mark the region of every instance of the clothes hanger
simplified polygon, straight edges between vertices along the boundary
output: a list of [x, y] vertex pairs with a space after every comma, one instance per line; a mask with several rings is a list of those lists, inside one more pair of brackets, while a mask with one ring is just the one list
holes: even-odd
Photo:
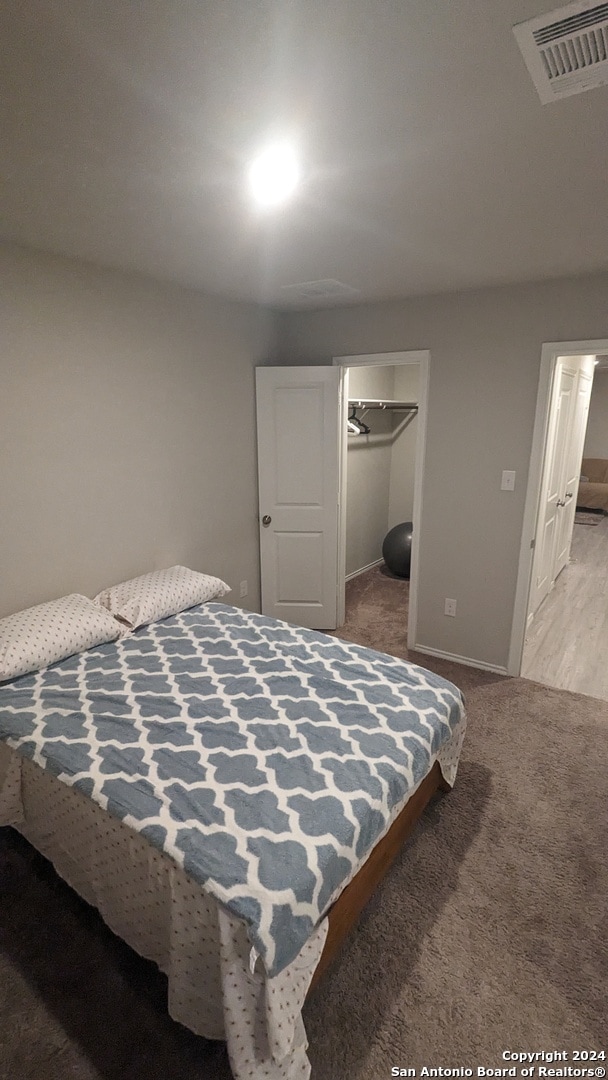
[[352, 425], [356, 425], [359, 434], [370, 434], [370, 427], [356, 416], [357, 407], [353, 405], [351, 415], [348, 417], [349, 431], [354, 434], [356, 433], [352, 430]]

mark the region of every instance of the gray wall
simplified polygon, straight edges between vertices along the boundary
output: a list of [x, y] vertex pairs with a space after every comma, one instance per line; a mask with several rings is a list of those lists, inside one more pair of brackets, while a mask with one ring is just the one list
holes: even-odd
[[[254, 367], [256, 363], [329, 363], [332, 356], [429, 348], [432, 356], [421, 544], [418, 643], [498, 666], [506, 665], [508, 651], [542, 342], [608, 337], [608, 274], [322, 311], [277, 315], [274, 339], [272, 317], [250, 306], [213, 300], [193, 291], [9, 246], [0, 249], [0, 606], [0, 615], [76, 589], [90, 595], [108, 583], [177, 561], [224, 576], [232, 586], [249, 579], [248, 606], [260, 605], [255, 456]], [[500, 492], [501, 469], [518, 470], [514, 493]], [[442, 615], [444, 596], [458, 598], [457, 618]]]
[[[333, 356], [419, 349], [431, 350], [430, 391], [420, 548], [418, 644], [501, 667], [507, 665], [542, 342], [608, 337], [608, 273], [577, 278], [309, 312], [285, 313], [280, 316], [279, 339], [281, 363], [328, 364]], [[517, 473], [515, 492], [500, 491], [501, 470], [514, 469]], [[443, 616], [444, 597], [455, 597], [459, 605], [456, 619]]]
[[[350, 437], [347, 444], [346, 576], [355, 573], [382, 557], [382, 543], [387, 531], [391, 469], [392, 431], [392, 416], [389, 412], [372, 411], [365, 414], [364, 421], [370, 428], [370, 434]], [[365, 398], [392, 398], [394, 393], [394, 367], [363, 367], [349, 369], [349, 396]]]
[[584, 448], [583, 457], [608, 459], [608, 371], [602, 370], [595, 373], [592, 389]]
[[259, 606], [259, 574], [254, 386], [254, 366], [272, 356], [272, 316], [252, 307], [208, 299], [199, 293], [135, 276], [109, 272], [81, 263], [5, 246], [0, 252], [0, 616], [74, 590], [92, 595], [104, 586], [152, 569], [179, 562], [224, 577], [237, 591], [228, 598], [238, 604], [238, 582], [249, 580], [248, 606]]

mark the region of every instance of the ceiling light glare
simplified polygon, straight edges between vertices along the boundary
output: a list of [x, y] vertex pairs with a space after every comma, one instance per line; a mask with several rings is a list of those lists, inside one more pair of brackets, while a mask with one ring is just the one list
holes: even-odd
[[295, 189], [300, 177], [300, 172], [295, 153], [289, 145], [281, 144], [269, 148], [259, 155], [251, 164], [248, 175], [250, 189], [254, 199], [262, 207], [271, 207], [279, 205], [288, 199]]

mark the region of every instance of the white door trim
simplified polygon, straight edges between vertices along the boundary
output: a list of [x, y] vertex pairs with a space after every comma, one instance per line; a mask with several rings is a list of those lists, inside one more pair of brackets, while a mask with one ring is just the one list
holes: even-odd
[[412, 539], [407, 644], [409, 649], [415, 648], [418, 610], [418, 588], [420, 541], [420, 525], [422, 518], [424, 464], [425, 457], [431, 353], [427, 350], [397, 352], [333, 357], [332, 363], [341, 367], [340, 392], [340, 420], [342, 436], [340, 441], [339, 498], [340, 505], [338, 531], [338, 626], [345, 621], [346, 526], [346, 500], [343, 496], [346, 485], [348, 380], [348, 368], [363, 366], [390, 366], [420, 364], [420, 374], [416, 452], [414, 478], [413, 518], [416, 524]]
[[523, 521], [518, 571], [507, 672], [510, 676], [520, 676], [521, 670], [531, 583], [531, 575], [534, 552], [532, 547], [537, 525], [543, 468], [548, 430], [549, 413], [556, 363], [559, 356], [604, 354], [608, 352], [608, 338], [579, 341], [543, 343], [542, 347], [538, 390], [526, 497]]

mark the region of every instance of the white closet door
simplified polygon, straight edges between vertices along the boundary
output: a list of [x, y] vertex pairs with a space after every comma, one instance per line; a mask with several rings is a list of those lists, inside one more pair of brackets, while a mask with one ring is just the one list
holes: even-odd
[[337, 587], [339, 472], [339, 367], [264, 367], [256, 369], [262, 613], [314, 629], [334, 629], [337, 625]]

